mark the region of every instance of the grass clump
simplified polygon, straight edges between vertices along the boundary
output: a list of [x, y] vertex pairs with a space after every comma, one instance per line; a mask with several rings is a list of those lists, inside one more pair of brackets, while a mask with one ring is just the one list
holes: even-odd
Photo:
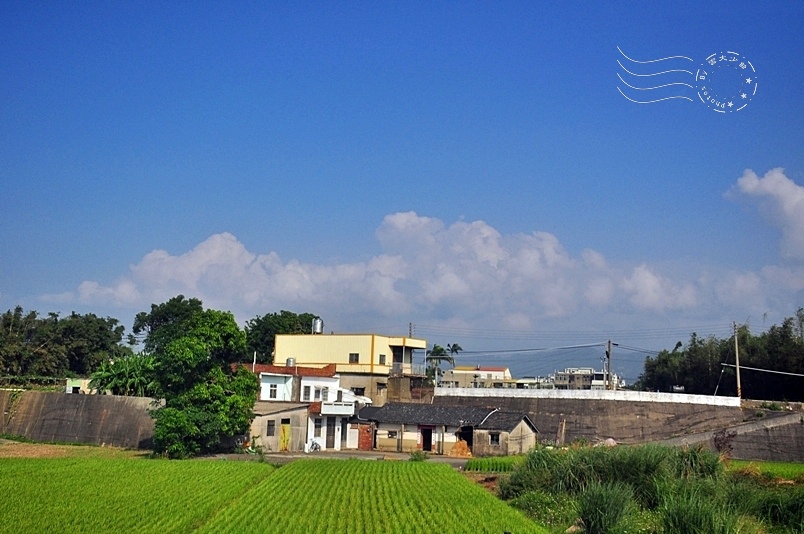
[[621, 482], [613, 482], [599, 483], [595, 482], [589, 485], [578, 497], [578, 514], [584, 526], [586, 534], [603, 534], [613, 531], [616, 527], [630, 511], [633, 501], [633, 493], [630, 486]]

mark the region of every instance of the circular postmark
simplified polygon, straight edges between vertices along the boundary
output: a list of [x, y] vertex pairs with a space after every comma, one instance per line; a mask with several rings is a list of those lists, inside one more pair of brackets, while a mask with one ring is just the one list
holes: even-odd
[[725, 113], [739, 111], [746, 107], [756, 93], [757, 89], [757, 77], [755, 68], [748, 59], [738, 53], [728, 51], [708, 56], [698, 69], [695, 76], [696, 88], [699, 99], [708, 107], [716, 112]]

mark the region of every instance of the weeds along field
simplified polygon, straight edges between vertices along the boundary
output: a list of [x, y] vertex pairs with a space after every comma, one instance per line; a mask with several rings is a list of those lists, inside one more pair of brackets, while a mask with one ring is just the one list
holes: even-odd
[[438, 531], [443, 533], [484, 532], [540, 533], [547, 532], [516, 510], [445, 465], [425, 462], [342, 460], [298, 460], [278, 469], [265, 463], [205, 460], [183, 461], [93, 458], [0, 459], [0, 532], [141, 532], [166, 534], [176, 532], [262, 532], [316, 533], [345, 532], [352, 534]]

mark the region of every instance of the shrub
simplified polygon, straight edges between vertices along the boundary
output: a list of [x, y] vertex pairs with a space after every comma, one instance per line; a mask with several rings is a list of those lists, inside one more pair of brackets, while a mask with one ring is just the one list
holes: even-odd
[[616, 526], [629, 512], [632, 507], [633, 494], [631, 488], [625, 484], [617, 482], [609, 482], [605, 483], [591, 483], [578, 498], [578, 514], [582, 521], [588, 534], [604, 534], [613, 530]]
[[564, 526], [572, 522], [577, 516], [577, 504], [575, 500], [552, 494], [544, 491], [536, 490], [524, 494], [512, 500], [510, 504], [538, 523], [554, 527]]
[[695, 445], [697, 446], [671, 449], [669, 458], [671, 462], [670, 468], [673, 476], [686, 479], [697, 478], [718, 478], [724, 473], [724, 466], [719, 455], [701, 445]]
[[425, 461], [429, 458], [429, 454], [425, 451], [421, 450], [413, 450], [410, 454], [409, 460], [415, 462], [420, 462]]
[[762, 492], [758, 499], [756, 515], [763, 519], [789, 528], [796, 532], [804, 532], [804, 488], [785, 489], [775, 488]]
[[667, 533], [689, 533], [730, 534], [741, 531], [737, 528], [740, 523], [737, 513], [717, 501], [713, 496], [713, 484], [699, 484], [683, 481], [674, 485], [674, 491], [665, 491], [663, 497], [663, 502], [659, 510], [662, 526]]

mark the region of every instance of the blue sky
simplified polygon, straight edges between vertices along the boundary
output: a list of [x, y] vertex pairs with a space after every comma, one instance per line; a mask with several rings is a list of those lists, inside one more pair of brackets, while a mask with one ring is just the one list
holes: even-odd
[[[240, 321], [282, 309], [321, 314], [327, 330], [405, 332], [410, 321], [430, 343], [459, 343], [468, 350], [550, 347], [606, 341], [659, 350], [697, 333], [727, 336], [731, 321], [748, 322], [756, 332], [793, 314], [804, 302], [804, 8], [803, 2], [695, 2], [459, 3], [244, 3], [234, 8], [218, 3], [107, 3], [5, 2], [0, 7], [0, 306], [115, 316], [129, 327], [136, 312], [181, 293], [234, 312]], [[687, 97], [650, 104], [629, 103], [618, 91], [618, 61], [647, 74], [654, 64], [627, 63], [616, 47], [635, 60], [650, 60], [680, 55], [695, 59], [658, 62], [695, 71], [710, 54], [736, 50], [756, 67], [757, 93], [744, 110], [716, 114], [696, 99], [695, 90], [678, 86]], [[466, 363], [512, 361], [520, 373], [546, 372], [569, 365], [598, 365], [600, 349], [544, 354], [465, 356]], [[638, 367], [645, 354], [631, 353], [624, 361]]]

